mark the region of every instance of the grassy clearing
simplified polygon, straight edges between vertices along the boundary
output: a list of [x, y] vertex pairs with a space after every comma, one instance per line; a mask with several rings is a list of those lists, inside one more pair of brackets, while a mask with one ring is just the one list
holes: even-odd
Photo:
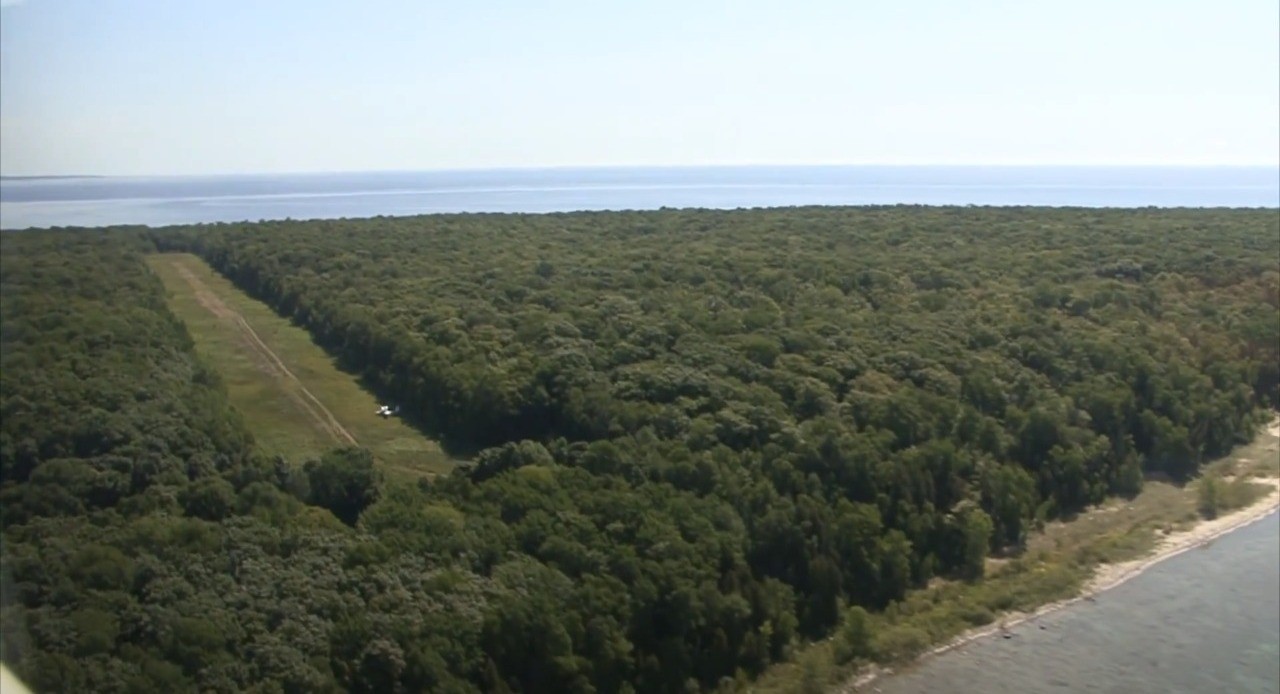
[[[1266, 494], [1268, 488], [1251, 480], [1280, 475], [1280, 431], [1273, 426], [1262, 431], [1254, 441], [1206, 467], [1203, 479], [1181, 487], [1161, 481], [1147, 481], [1141, 494], [1132, 500], [1114, 499], [1067, 522], [1048, 523], [1030, 538], [1025, 551], [1017, 559], [989, 559], [986, 579], [974, 584], [939, 581], [927, 588], [910, 592], [904, 601], [869, 617], [875, 660], [884, 665], [899, 666], [973, 628], [999, 624], [1009, 613], [1030, 612], [1043, 605], [1077, 596], [1097, 566], [1137, 559], [1151, 552], [1161, 535], [1190, 527], [1203, 517], [1199, 510], [1201, 486], [1211, 479], [1219, 487], [1218, 513], [1248, 505]], [[847, 685], [857, 666], [867, 660], [837, 665], [835, 639], [802, 646], [791, 661], [773, 666], [758, 681], [738, 688], [757, 693], [820, 692]]]
[[354, 441], [370, 450], [388, 473], [414, 475], [448, 472], [454, 465], [438, 444], [396, 418], [384, 419], [376, 415], [377, 399], [359, 386], [357, 378], [340, 370], [333, 359], [312, 341], [309, 334], [242, 292], [197, 257], [187, 254], [159, 254], [148, 257], [148, 263], [167, 286], [169, 308], [187, 325], [199, 354], [218, 370], [226, 384], [232, 404], [242, 413], [260, 448], [270, 455], [278, 454], [295, 463], [315, 457], [336, 446]]

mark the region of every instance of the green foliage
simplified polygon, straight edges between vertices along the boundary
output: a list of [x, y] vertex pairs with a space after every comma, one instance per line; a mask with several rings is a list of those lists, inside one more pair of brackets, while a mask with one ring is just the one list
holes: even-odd
[[990, 521], [992, 525], [991, 546], [996, 549], [1012, 546], [1021, 547], [1026, 538], [1028, 521], [1032, 518], [1037, 499], [1034, 478], [1023, 468], [1018, 466], [992, 465], [984, 468], [980, 477], [981, 498], [983, 506], [991, 510]]
[[224, 479], [213, 477], [207, 477], [199, 480], [183, 489], [179, 496], [181, 504], [188, 515], [212, 521], [222, 520], [232, 514], [235, 509], [237, 499], [234, 487]]
[[874, 643], [874, 647], [877, 658], [886, 662], [901, 662], [909, 660], [919, 655], [929, 648], [933, 641], [928, 633], [920, 628], [908, 625], [901, 625], [888, 628], [876, 636]]
[[1199, 481], [1197, 492], [1197, 509], [1206, 518], [1216, 518], [1222, 504], [1222, 495], [1221, 482], [1213, 477], [1206, 476]]
[[308, 463], [305, 467], [308, 481], [309, 499], [312, 503], [327, 509], [347, 525], [354, 525], [361, 512], [377, 499], [379, 476], [374, 467], [372, 456], [365, 448], [345, 448], [332, 451], [319, 460]]
[[[221, 225], [159, 230], [4, 235], [0, 426], [0, 506], [11, 594], [4, 594], [5, 656], [41, 690], [238, 691], [688, 691], [751, 677], [792, 654], [799, 639], [832, 635], [839, 659], [898, 661], [1005, 609], [1024, 609], [1079, 585], [1081, 567], [1023, 567], [983, 576], [988, 552], [1022, 547], [1033, 523], [1138, 490], [1147, 471], [1182, 479], [1250, 433], [1256, 409], [1276, 398], [1275, 309], [1277, 221], [1269, 211], [798, 208], [781, 210], [495, 215]], [[189, 249], [299, 325], [416, 424], [472, 454], [473, 466], [423, 483], [383, 480], [367, 450], [338, 449], [301, 468], [260, 456], [139, 258], [147, 238], [163, 249]], [[973, 579], [963, 600], [920, 600], [920, 588], [936, 577]]]
[[1244, 476], [1239, 476], [1234, 479], [1225, 480], [1206, 474], [1197, 482], [1197, 511], [1206, 518], [1214, 518], [1222, 513], [1246, 506], [1269, 492], [1267, 486], [1254, 483]]
[[984, 567], [994, 526], [990, 517], [979, 508], [969, 508], [961, 515], [960, 522], [964, 545], [964, 557], [960, 569], [961, 575], [970, 580], [980, 579], [984, 574]]
[[871, 619], [865, 609], [859, 606], [853, 606], [846, 611], [841, 625], [836, 634], [834, 657], [838, 664], [846, 664], [856, 659], [870, 659], [874, 653], [873, 646], [875, 635], [870, 623]]

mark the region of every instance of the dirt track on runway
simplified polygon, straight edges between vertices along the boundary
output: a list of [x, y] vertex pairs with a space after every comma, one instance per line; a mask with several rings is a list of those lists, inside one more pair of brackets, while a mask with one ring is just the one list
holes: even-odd
[[177, 257], [166, 258], [190, 286], [197, 301], [219, 319], [231, 325], [239, 334], [246, 355], [250, 357], [258, 368], [285, 382], [288, 387], [284, 388], [295, 403], [339, 444], [358, 445], [357, 441], [322, 403], [302, 383], [288, 368], [275, 352], [262, 340], [240, 313], [229, 306]]

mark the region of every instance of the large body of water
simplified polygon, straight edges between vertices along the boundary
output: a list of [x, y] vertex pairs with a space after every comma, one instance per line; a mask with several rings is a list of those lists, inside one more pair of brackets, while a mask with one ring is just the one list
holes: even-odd
[[1067, 692], [1131, 694], [1274, 694], [1280, 691], [1280, 518], [1274, 513], [1259, 522], [1159, 564], [1134, 579], [1095, 598], [1011, 629], [1011, 639], [987, 638], [927, 661], [912, 671], [874, 684], [884, 694], [919, 694], [940, 692], [998, 694], [1057, 694]]
[[347, 218], [446, 212], [541, 212], [699, 207], [726, 208], [813, 205], [1025, 205], [1105, 207], [1280, 207], [1280, 171], [1273, 167], [829, 167], [741, 167], [532, 169], [280, 175], [0, 179], [0, 228], [136, 224], [157, 225], [273, 219]]

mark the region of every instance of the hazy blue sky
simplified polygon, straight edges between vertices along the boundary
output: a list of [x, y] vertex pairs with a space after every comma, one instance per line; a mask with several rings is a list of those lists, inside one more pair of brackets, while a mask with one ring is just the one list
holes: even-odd
[[7, 175], [77, 173], [128, 174], [254, 172], [572, 165], [795, 163], [1015, 163], [1275, 164], [1280, 158], [1280, 15], [1277, 0], [1111, 0], [952, 2], [922, 0], [547, 2], [67, 0], [0, 0], [0, 170]]

